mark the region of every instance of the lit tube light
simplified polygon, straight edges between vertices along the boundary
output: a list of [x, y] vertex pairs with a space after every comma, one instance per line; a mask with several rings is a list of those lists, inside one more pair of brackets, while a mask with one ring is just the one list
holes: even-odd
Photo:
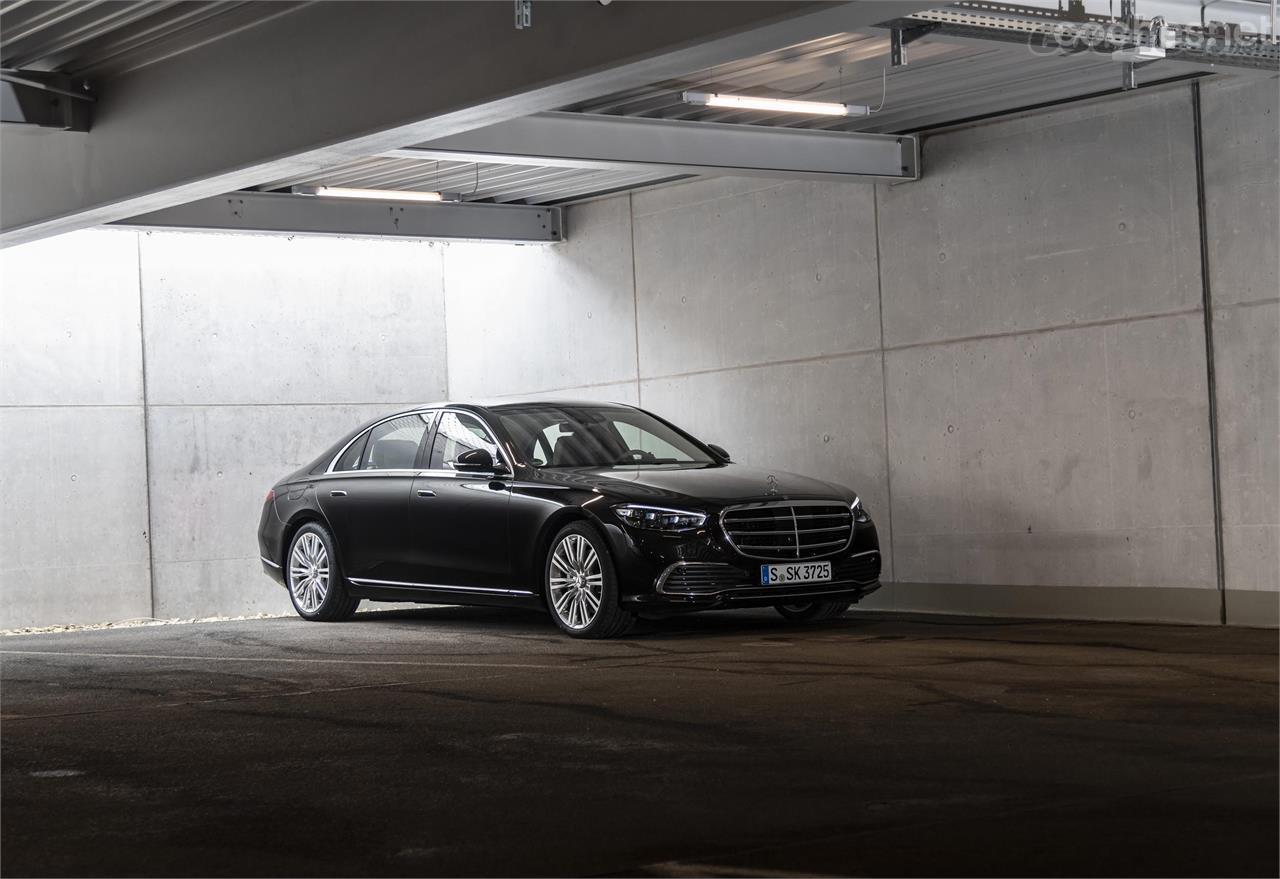
[[730, 95], [691, 91], [685, 91], [682, 96], [685, 103], [732, 109], [740, 109], [795, 113], [814, 115], [843, 116], [864, 116], [870, 114], [870, 108], [862, 105], [785, 99], [740, 95]]
[[368, 189], [322, 186], [295, 186], [292, 191], [296, 194], [345, 198], [391, 201], [420, 202], [440, 202], [446, 200], [441, 192]]

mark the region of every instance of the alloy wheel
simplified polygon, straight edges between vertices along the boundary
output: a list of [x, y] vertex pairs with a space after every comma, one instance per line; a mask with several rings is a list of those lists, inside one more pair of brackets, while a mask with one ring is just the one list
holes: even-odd
[[309, 531], [302, 534], [294, 544], [290, 557], [289, 570], [290, 589], [296, 603], [304, 613], [313, 614], [319, 610], [327, 595], [329, 583], [329, 558], [324, 543], [316, 533]]
[[572, 533], [565, 536], [556, 547], [551, 557], [549, 587], [552, 606], [563, 624], [574, 630], [585, 629], [594, 621], [600, 609], [603, 592], [603, 569], [596, 551], [584, 536]]

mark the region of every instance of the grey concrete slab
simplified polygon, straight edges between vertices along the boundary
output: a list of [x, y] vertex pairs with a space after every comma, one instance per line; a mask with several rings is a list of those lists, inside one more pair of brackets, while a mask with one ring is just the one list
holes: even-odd
[[847, 485], [860, 493], [878, 526], [884, 558], [883, 579], [894, 578], [888, 488], [885, 481], [882, 378], [879, 353], [795, 364], [773, 365], [696, 374], [675, 378], [642, 380], [641, 389], [642, 406], [684, 427], [704, 441], [723, 445], [737, 462], [751, 466], [794, 472]]
[[1160, 528], [1201, 527], [1213, 521], [1209, 417], [1203, 319], [1201, 313], [1165, 318], [1125, 322], [1103, 328], [1104, 362], [1107, 374], [1106, 422], [1110, 492], [1105, 497], [1115, 516], [1115, 525], [1127, 528]]
[[1280, 301], [1249, 306], [1220, 308], [1214, 310], [1215, 361], [1226, 583], [1229, 589], [1280, 591], [1280, 391]]
[[449, 394], [457, 398], [530, 393], [545, 390], [636, 379], [635, 306], [633, 295], [629, 196], [622, 196], [574, 207], [567, 212], [569, 241], [552, 247], [454, 243], [443, 248], [447, 298]]
[[155, 560], [151, 583], [155, 594], [155, 616], [160, 619], [196, 619], [214, 616], [246, 616], [260, 614], [280, 616], [294, 613], [286, 590], [264, 574], [256, 550], [251, 556], [242, 551], [241, 556], [228, 558], [208, 558], [178, 561]]
[[141, 235], [141, 249], [148, 404], [401, 403], [429, 402], [446, 396], [444, 313], [439, 247], [416, 241], [156, 232]]
[[[1280, 592], [1280, 334], [1280, 249], [1277, 245], [1277, 230], [1280, 226], [1280, 131], [1277, 127], [1280, 110], [1280, 81], [1274, 79], [1214, 79], [1202, 86], [1205, 191], [1212, 298], [1226, 586], [1234, 592]], [[1264, 599], [1227, 598], [1229, 619], [1239, 612], [1244, 619], [1267, 617], [1274, 621], [1275, 612]]]
[[265, 492], [284, 476], [316, 457], [345, 432], [396, 407], [381, 405], [347, 406], [279, 406], [251, 406], [153, 407], [149, 409], [151, 492], [157, 614], [165, 617], [286, 611], [283, 591], [274, 587], [260, 571], [256, 532]]
[[873, 190], [865, 185], [788, 182], [769, 187], [716, 181], [673, 188], [671, 194], [647, 193], [635, 196], [635, 270], [641, 376], [645, 378], [875, 349], [880, 339]]
[[142, 390], [136, 233], [116, 230], [82, 232], [4, 250], [0, 257], [0, 278], [4, 286], [0, 300], [0, 405], [141, 404]]
[[879, 188], [885, 342], [894, 346], [1181, 310], [1197, 306], [1201, 300], [1193, 118], [1189, 90], [1179, 87], [992, 123], [928, 138], [924, 146], [925, 178], [914, 184]]
[[147, 496], [142, 407], [60, 407], [34, 408], [0, 407], [0, 499], [0, 628], [126, 619], [150, 615]]
[[1280, 78], [1213, 78], [1202, 85], [1202, 106], [1205, 192], [1213, 302], [1217, 305], [1280, 298], [1280, 249], [1277, 245], [1277, 231], [1280, 227]]
[[0, 731], [0, 867], [6, 875], [795, 875], [1275, 875], [1277, 869], [1276, 648], [1274, 633], [1240, 629], [852, 616], [813, 627], [788, 627], [769, 612], [700, 615], [649, 626], [621, 642], [566, 641], [539, 614], [441, 608], [366, 616], [343, 626], [284, 619], [0, 639], [5, 724]]
[[887, 355], [887, 404], [896, 576], [905, 581], [1044, 585], [1215, 587], [1212, 508], [1209, 502], [1206, 398], [1197, 318], [1182, 316], [1111, 326], [1082, 328], [891, 351]]
[[633, 210], [636, 217], [653, 215], [672, 210], [685, 210], [721, 199], [773, 189], [792, 181], [754, 177], [709, 177], [649, 189], [633, 193]]

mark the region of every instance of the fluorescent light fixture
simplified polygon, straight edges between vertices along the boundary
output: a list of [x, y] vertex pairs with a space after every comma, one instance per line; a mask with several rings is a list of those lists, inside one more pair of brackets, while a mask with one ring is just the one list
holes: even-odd
[[440, 202], [445, 200], [445, 195], [439, 192], [369, 189], [323, 186], [295, 186], [292, 191], [296, 194], [330, 197], [391, 201], [422, 202]]
[[847, 116], [869, 116], [870, 108], [866, 106], [837, 103], [797, 100], [743, 95], [730, 95], [691, 91], [685, 91], [682, 96], [685, 103], [732, 109], [742, 109], [797, 113], [812, 115]]

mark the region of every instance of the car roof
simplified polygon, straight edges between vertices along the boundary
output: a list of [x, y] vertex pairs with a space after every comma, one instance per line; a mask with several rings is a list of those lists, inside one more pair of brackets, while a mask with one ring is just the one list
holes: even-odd
[[627, 404], [595, 400], [565, 399], [521, 399], [501, 398], [497, 399], [461, 401], [443, 401], [420, 405], [396, 414], [409, 414], [421, 411], [443, 408], [459, 408], [498, 411], [514, 408], [545, 407], [550, 408], [575, 408], [584, 407], [607, 408], [636, 408]]

